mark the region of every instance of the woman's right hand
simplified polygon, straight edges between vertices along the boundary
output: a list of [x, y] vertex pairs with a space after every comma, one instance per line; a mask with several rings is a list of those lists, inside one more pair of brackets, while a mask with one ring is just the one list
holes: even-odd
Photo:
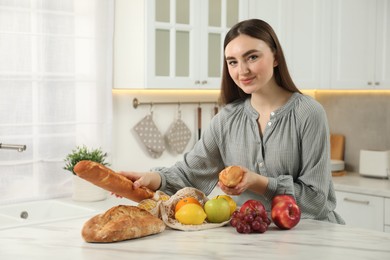
[[142, 172], [144, 173], [136, 172], [126, 171], [122, 171], [118, 173], [133, 181], [133, 188], [135, 189], [141, 187], [146, 187], [154, 191], [155, 191], [160, 188], [161, 184], [161, 179], [160, 174], [159, 174], [155, 172]]

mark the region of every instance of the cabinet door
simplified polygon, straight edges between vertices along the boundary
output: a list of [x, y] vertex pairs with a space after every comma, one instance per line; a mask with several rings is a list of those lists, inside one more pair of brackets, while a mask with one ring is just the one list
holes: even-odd
[[327, 81], [329, 64], [328, 55], [324, 55], [327, 51], [326, 47], [330, 45], [330, 39], [324, 18], [327, 10], [324, 1], [320, 0], [302, 0], [298, 1], [290, 1], [286, 2], [286, 11], [285, 15], [286, 19], [285, 44], [283, 45], [288, 66], [293, 80], [299, 89], [312, 89], [327, 88], [329, 85], [329, 81]]
[[377, 0], [333, 0], [332, 4], [333, 14], [332, 42], [331, 63], [331, 84], [332, 88], [341, 89], [366, 89], [374, 86], [375, 78], [375, 58], [376, 36], [376, 10]]
[[388, 225], [386, 225], [384, 231], [386, 233], [390, 233], [390, 226]]
[[330, 18], [326, 15], [331, 12], [327, 0], [255, 0], [249, 2], [249, 16], [264, 20], [272, 26], [276, 33], [282, 46], [291, 76], [298, 88], [303, 89], [309, 89], [328, 88], [330, 83], [329, 78], [329, 66], [330, 61], [328, 53], [330, 52], [330, 23], [324, 22]]
[[201, 14], [206, 14], [200, 21], [200, 27], [201, 29], [200, 36], [197, 40], [196, 45], [200, 46], [199, 54], [200, 58], [199, 68], [199, 78], [196, 84], [198, 84], [200, 88], [220, 88], [222, 68], [224, 59], [223, 48], [223, 42], [226, 34], [231, 27], [246, 17], [243, 13], [246, 1], [240, 0], [202, 0], [201, 3]]
[[146, 28], [145, 23], [145, 10], [146, 8], [144, 0], [134, 0], [130, 1], [126, 0], [115, 0], [115, 20], [113, 66], [113, 87], [118, 89], [123, 88], [143, 88], [145, 85], [145, 79], [144, 74], [146, 63], [145, 55], [146, 51], [145, 32]]
[[384, 230], [386, 233], [390, 233], [390, 199], [386, 198], [385, 201], [385, 225]]
[[385, 201], [385, 225], [389, 226], [390, 228], [390, 199], [388, 198], [386, 198]]
[[183, 88], [190, 85], [193, 79], [196, 77], [194, 69], [199, 61], [197, 61], [197, 57], [192, 54], [196, 52], [196, 47], [193, 43], [194, 39], [198, 36], [198, 27], [196, 20], [195, 13], [199, 12], [198, 3], [194, 0], [148, 0], [147, 3], [146, 21], [147, 26], [146, 30], [147, 34], [146, 40], [147, 44], [146, 59], [147, 68], [145, 72], [146, 82], [146, 88]]
[[390, 1], [386, 0], [377, 0], [377, 27], [376, 31], [377, 33], [376, 54], [377, 59], [376, 64], [376, 68], [375, 79], [374, 84], [376, 89], [390, 89]]
[[362, 228], [366, 228], [380, 231], [384, 231], [384, 198], [353, 193], [336, 191], [337, 203], [336, 210], [342, 217], [345, 221], [347, 226], [348, 225]]
[[146, 72], [147, 88], [184, 88], [207, 89], [219, 89], [220, 85], [223, 59], [223, 42], [226, 32], [236, 23], [245, 16], [246, 0], [152, 0], [148, 9], [147, 18], [148, 30], [147, 42], [148, 46], [147, 56], [148, 68]]

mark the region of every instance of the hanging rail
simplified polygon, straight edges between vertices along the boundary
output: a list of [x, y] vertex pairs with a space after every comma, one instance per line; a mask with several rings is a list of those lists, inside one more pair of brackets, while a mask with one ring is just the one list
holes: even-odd
[[218, 102], [216, 101], [198, 101], [200, 102], [192, 101], [179, 101], [175, 102], [171, 101], [163, 102], [141, 102], [136, 98], [134, 98], [133, 101], [133, 106], [135, 109], [142, 105], [172, 105], [179, 104], [177, 105], [186, 104], [213, 104], [218, 105]]

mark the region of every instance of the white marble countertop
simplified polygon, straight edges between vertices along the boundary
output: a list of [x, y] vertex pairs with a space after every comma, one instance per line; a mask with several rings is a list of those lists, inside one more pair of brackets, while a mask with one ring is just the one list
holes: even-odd
[[390, 198], [390, 179], [382, 179], [367, 177], [361, 177], [358, 173], [348, 172], [346, 175], [342, 176], [333, 177], [333, 179], [335, 190], [340, 191], [351, 192], [363, 194], [368, 195], [379, 196], [383, 197]]
[[[267, 232], [263, 234], [239, 234], [230, 226], [201, 231], [186, 232], [167, 229], [162, 233], [142, 238], [113, 243], [94, 244], [84, 242], [80, 234], [82, 226], [88, 218], [82, 218], [16, 228], [0, 230], [0, 260], [17, 259], [57, 259], [70, 259], [74, 260], [81, 259], [171, 259], [235, 259], [308, 259], [390, 259], [390, 234], [311, 220], [303, 220], [292, 230], [282, 231], [272, 224]], [[129, 200], [110, 198], [104, 201], [96, 203], [76, 203], [68, 199], [62, 200], [84, 206], [92, 207], [102, 212], [114, 205], [121, 204], [131, 204]]]
[[[15, 228], [0, 230], [0, 260], [17, 259], [73, 259], [125, 259], [129, 258], [136, 259], [232, 259], [309, 259], [390, 259], [390, 234], [386, 233], [309, 220], [302, 220], [293, 230], [281, 231], [272, 224], [269, 230], [263, 234], [251, 234], [247, 235], [239, 234], [230, 226], [202, 231], [186, 232], [173, 230], [168, 228], [160, 234], [142, 238], [114, 243], [96, 244], [84, 242], [81, 236], [81, 228], [90, 216], [76, 219], [31, 225]], [[362, 177], [355, 173], [347, 173], [347, 176], [333, 177], [336, 190], [377, 196], [390, 197], [390, 180], [386, 180]], [[96, 210], [93, 214], [102, 213], [113, 206], [121, 204], [127, 204], [134, 205], [131, 201], [110, 196], [107, 200], [96, 202], [76, 202], [69, 198], [59, 199], [59, 201]]]

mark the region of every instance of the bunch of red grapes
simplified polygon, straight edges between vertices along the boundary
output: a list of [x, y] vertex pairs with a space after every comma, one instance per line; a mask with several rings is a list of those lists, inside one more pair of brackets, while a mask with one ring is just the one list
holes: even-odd
[[268, 228], [271, 222], [267, 215], [260, 216], [257, 212], [251, 212], [243, 213], [237, 210], [232, 214], [231, 222], [230, 220], [230, 222], [231, 226], [235, 227], [237, 232], [240, 233], [246, 234], [251, 233], [264, 233]]

